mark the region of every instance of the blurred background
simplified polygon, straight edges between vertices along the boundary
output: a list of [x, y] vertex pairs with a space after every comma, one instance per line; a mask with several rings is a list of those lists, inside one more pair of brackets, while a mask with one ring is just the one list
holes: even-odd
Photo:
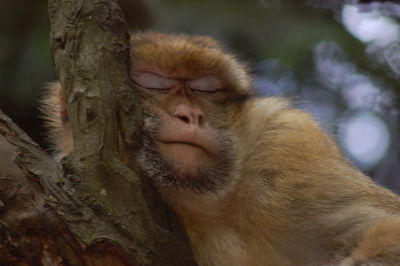
[[[242, 60], [250, 65], [254, 80], [254, 85], [259, 95], [289, 96], [296, 106], [311, 112], [336, 139], [343, 151], [354, 164], [381, 184], [400, 194], [400, 141], [399, 137], [400, 69], [400, 5], [396, 1], [290, 0], [204, 0], [200, 1], [176, 0], [119, 0], [132, 31], [151, 29], [158, 31], [211, 35], [219, 40]], [[8, 115], [37, 142], [46, 149], [45, 134], [38, 110], [38, 101], [46, 83], [56, 79], [51, 58], [49, 44], [49, 23], [47, 15], [47, 0], [15, 0], [0, 2], [0, 109]]]

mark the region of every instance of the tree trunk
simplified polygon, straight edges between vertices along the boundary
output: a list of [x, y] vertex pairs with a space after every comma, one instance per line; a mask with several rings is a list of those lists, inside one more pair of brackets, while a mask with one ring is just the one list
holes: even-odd
[[74, 151], [59, 164], [44, 152], [0, 111], [0, 265], [190, 265], [195, 265], [185, 237], [174, 216], [160, 200], [159, 196], [148, 179], [139, 177], [134, 158], [135, 138], [137, 134], [136, 126], [141, 119], [139, 110], [136, 106], [138, 101], [128, 75], [129, 37], [126, 24], [116, 0], [49, 0], [49, 9], [51, 24], [51, 38], [53, 58], [60, 81], [66, 93], [69, 115], [73, 128], [75, 144]]

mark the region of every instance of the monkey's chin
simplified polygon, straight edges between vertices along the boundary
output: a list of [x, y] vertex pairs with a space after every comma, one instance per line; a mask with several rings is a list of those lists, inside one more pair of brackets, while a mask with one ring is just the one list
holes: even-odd
[[201, 147], [200, 146], [184, 142], [171, 142], [167, 143], [163, 142], [159, 142], [157, 146], [162, 157], [168, 161], [170, 165], [174, 167], [177, 170], [182, 173], [192, 173], [196, 171], [200, 167], [207, 165], [210, 161], [209, 155], [206, 150]]

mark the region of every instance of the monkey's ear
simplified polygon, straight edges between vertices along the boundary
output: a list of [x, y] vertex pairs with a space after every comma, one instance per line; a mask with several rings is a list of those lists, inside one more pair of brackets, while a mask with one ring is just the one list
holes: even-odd
[[59, 160], [66, 155], [72, 151], [73, 147], [73, 139], [71, 126], [69, 120], [65, 98], [64, 92], [59, 82], [55, 82], [48, 85], [43, 96], [41, 103], [40, 109], [43, 115], [43, 119], [45, 120], [45, 124], [49, 133], [49, 141], [52, 145], [51, 147], [55, 154], [57, 160]]

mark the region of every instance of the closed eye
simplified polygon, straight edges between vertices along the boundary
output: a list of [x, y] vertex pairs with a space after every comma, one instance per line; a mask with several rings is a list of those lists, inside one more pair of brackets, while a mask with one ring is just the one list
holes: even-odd
[[135, 84], [143, 88], [147, 89], [163, 91], [167, 91], [173, 87], [175, 85], [176, 81], [172, 79], [165, 78], [153, 73], [149, 72], [143, 72], [133, 71], [132, 74], [132, 78]]
[[224, 81], [214, 76], [206, 76], [204, 77], [198, 78], [194, 80], [192, 80], [189, 84], [189, 88], [193, 91], [197, 92], [212, 93], [216, 93], [216, 92], [224, 90], [225, 85]]
[[205, 90], [191, 89], [192, 91], [196, 93], [209, 94], [214, 94], [218, 92], [224, 91], [225, 89], [226, 88], [221, 88], [221, 89], [209, 91]]

